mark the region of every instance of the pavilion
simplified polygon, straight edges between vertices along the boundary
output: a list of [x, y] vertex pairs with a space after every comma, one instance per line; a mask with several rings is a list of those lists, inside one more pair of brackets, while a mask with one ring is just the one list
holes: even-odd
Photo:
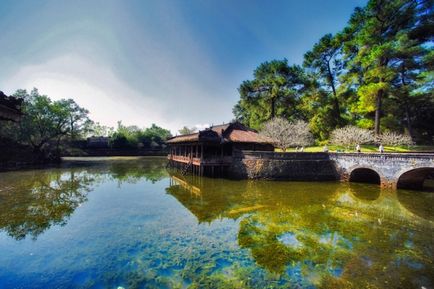
[[21, 107], [23, 100], [12, 97], [9, 97], [5, 95], [1, 90], [0, 92], [0, 120], [16, 121], [14, 122], [16, 122], [20, 120], [22, 115], [21, 108]]
[[224, 124], [215, 126], [190, 134], [176, 136], [169, 139], [165, 142], [169, 145], [169, 165], [181, 169], [182, 174], [189, 172], [202, 176], [203, 174], [213, 176], [216, 174], [223, 175], [228, 167], [232, 164], [232, 160], [235, 155], [242, 150], [259, 151], [274, 151], [274, 147], [271, 140], [259, 134], [254, 130], [247, 127], [238, 122]]

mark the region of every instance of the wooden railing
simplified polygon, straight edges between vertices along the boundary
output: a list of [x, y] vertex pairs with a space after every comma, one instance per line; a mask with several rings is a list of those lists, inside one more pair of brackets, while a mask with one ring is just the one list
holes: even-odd
[[206, 157], [201, 160], [200, 158], [193, 157], [193, 158], [189, 156], [171, 155], [169, 153], [168, 158], [168, 159], [174, 161], [184, 163], [188, 163], [191, 161], [193, 165], [224, 165], [231, 164], [232, 162], [232, 157], [228, 156], [224, 156], [223, 158], [217, 157]]

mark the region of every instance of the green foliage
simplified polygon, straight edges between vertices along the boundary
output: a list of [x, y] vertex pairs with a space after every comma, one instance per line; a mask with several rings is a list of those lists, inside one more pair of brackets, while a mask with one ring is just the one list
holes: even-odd
[[365, 7], [357, 7], [351, 16], [346, 27], [335, 35], [325, 34], [304, 56], [303, 68], [289, 65], [286, 60], [274, 60], [260, 64], [254, 72], [254, 79], [244, 81], [239, 87], [240, 99], [233, 110], [236, 119], [256, 129], [260, 129], [266, 121], [275, 116], [283, 117], [291, 121], [297, 119], [308, 120], [312, 133], [320, 142], [328, 139], [332, 130], [347, 125], [354, 125], [368, 129], [374, 129], [377, 136], [383, 131], [390, 130], [408, 134], [418, 143], [432, 143], [434, 135], [433, 117], [434, 113], [434, 51], [432, 31], [434, 15], [433, 1], [403, 0], [370, 0]]
[[286, 59], [282, 60], [276, 60], [262, 63], [254, 72], [254, 79], [244, 81], [240, 86], [238, 90], [241, 98], [233, 110], [235, 117], [240, 121], [253, 128], [258, 129], [262, 126], [262, 123], [277, 116], [292, 119], [300, 114], [297, 108], [299, 95], [305, 84], [305, 76], [301, 67], [295, 65], [289, 66]]
[[22, 106], [23, 117], [19, 123], [10, 123], [2, 124], [2, 128], [0, 131], [1, 136], [22, 144], [31, 145], [36, 152], [48, 151], [54, 146], [58, 154], [60, 140], [73, 140], [82, 137], [87, 134], [93, 122], [88, 117], [88, 111], [80, 106], [71, 99], [63, 99], [55, 101], [51, 100], [48, 96], [40, 94], [35, 87], [29, 94], [26, 90], [18, 90], [14, 95], [14, 97], [25, 99]]
[[190, 128], [186, 126], [183, 127], [183, 128], [179, 130], [179, 134], [183, 135], [187, 134], [191, 134], [195, 132], [197, 130], [193, 127], [194, 128]]
[[117, 148], [135, 148], [142, 147], [151, 148], [160, 147], [164, 146], [164, 141], [172, 136], [169, 130], [160, 127], [153, 123], [150, 128], [141, 129], [136, 126], [124, 126], [121, 121], [119, 121], [117, 130], [112, 134], [111, 141], [112, 147]]

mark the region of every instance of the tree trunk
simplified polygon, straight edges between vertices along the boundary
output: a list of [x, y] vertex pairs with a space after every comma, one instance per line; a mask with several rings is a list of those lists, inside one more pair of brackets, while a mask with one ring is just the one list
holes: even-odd
[[411, 121], [410, 117], [410, 113], [408, 103], [406, 103], [405, 106], [406, 121], [407, 127], [408, 132], [411, 138], [413, 139], [413, 134]]
[[382, 101], [383, 93], [384, 93], [383, 89], [380, 89], [377, 94], [376, 102], [375, 119], [375, 134], [378, 135], [380, 134], [380, 123], [381, 119]]
[[276, 102], [275, 98], [272, 98], [271, 101], [271, 118], [272, 120], [275, 116], [275, 102]]
[[336, 125], [340, 125], [341, 124], [340, 117], [340, 107], [334, 82], [334, 77], [331, 70], [330, 65], [329, 61], [327, 64], [328, 76], [329, 83], [332, 89], [333, 95], [333, 107], [334, 113], [333, 111], [335, 123]]

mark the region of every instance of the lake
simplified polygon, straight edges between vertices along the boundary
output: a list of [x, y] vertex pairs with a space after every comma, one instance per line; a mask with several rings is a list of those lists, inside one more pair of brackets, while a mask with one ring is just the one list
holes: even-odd
[[61, 167], [0, 173], [0, 288], [433, 288], [434, 284], [434, 194], [426, 192], [380, 190], [377, 185], [331, 182], [282, 182], [245, 180], [241, 181], [184, 176], [165, 169], [165, 158], [90, 158], [67, 160]]

